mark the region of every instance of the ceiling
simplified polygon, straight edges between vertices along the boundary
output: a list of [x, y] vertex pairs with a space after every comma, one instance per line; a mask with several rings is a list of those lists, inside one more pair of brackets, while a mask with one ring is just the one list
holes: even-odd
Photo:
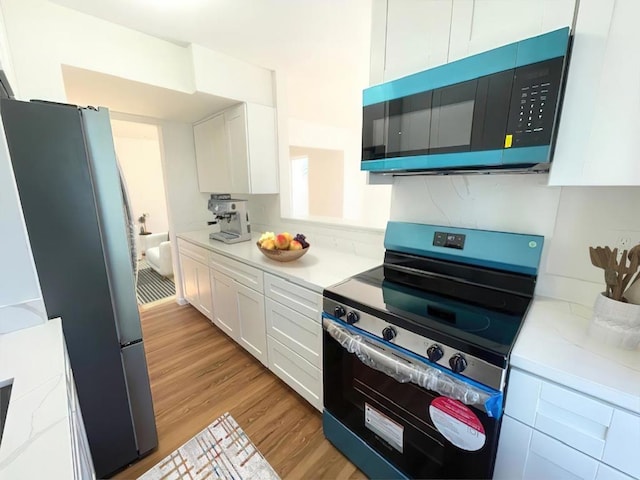
[[194, 43], [270, 69], [301, 69], [311, 71], [315, 66], [329, 63], [347, 65], [368, 50], [371, 12], [371, 0], [108, 0], [52, 0], [54, 3], [158, 37], [183, 45]]
[[[286, 84], [288, 116], [322, 124], [359, 129], [361, 92], [368, 82], [371, 17], [371, 0], [61, 0], [49, 1], [180, 45], [194, 43], [262, 67], [278, 70]], [[93, 72], [67, 68], [64, 73], [68, 99], [74, 103], [107, 105], [113, 110], [142, 115], [186, 121], [202, 118], [201, 112], [212, 112], [223, 108], [215, 108], [216, 97], [203, 98], [181, 94]]]

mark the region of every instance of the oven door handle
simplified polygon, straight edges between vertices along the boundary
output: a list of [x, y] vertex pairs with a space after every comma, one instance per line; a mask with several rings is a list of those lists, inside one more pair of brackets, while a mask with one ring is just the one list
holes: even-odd
[[346, 350], [350, 353], [355, 354], [362, 363], [389, 376], [402, 383], [414, 383], [422, 387], [448, 397], [456, 399], [463, 403], [483, 410], [491, 417], [499, 418], [502, 413], [503, 393], [472, 380], [459, 377], [452, 373], [414, 357], [398, 347], [385, 344], [375, 337], [333, 319], [323, 314], [322, 324], [324, 330]]

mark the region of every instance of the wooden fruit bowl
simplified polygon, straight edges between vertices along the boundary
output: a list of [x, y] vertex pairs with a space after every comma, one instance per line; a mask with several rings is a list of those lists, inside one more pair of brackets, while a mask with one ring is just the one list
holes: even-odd
[[256, 243], [258, 249], [267, 257], [273, 260], [281, 262], [288, 262], [296, 260], [306, 254], [310, 247], [305, 248], [300, 250], [269, 250], [261, 248], [259, 243]]

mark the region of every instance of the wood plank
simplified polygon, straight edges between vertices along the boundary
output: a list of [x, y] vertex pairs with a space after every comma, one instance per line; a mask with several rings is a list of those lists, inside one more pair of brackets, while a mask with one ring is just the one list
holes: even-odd
[[367, 478], [325, 439], [322, 430], [321, 415], [301, 397], [191, 306], [180, 306], [172, 302], [141, 309], [141, 319], [159, 439], [159, 447], [149, 455], [117, 474], [115, 478], [129, 479], [136, 478], [203, 429], [216, 418], [226, 412], [231, 414], [276, 471], [282, 478], [301, 479], [329, 478], [334, 479], [362, 479]]

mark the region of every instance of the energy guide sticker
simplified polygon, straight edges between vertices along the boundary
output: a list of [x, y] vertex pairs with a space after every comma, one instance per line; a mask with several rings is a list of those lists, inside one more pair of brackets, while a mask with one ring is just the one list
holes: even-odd
[[482, 448], [486, 441], [486, 437], [483, 425], [471, 409], [457, 400], [446, 397], [438, 397], [432, 401], [429, 407], [429, 414], [437, 430], [450, 442], [461, 449], [468, 451], [476, 451]]
[[403, 452], [403, 437], [404, 427], [396, 422], [392, 420], [366, 403], [365, 404], [365, 427], [373, 432], [386, 441], [390, 445], [401, 453]]

